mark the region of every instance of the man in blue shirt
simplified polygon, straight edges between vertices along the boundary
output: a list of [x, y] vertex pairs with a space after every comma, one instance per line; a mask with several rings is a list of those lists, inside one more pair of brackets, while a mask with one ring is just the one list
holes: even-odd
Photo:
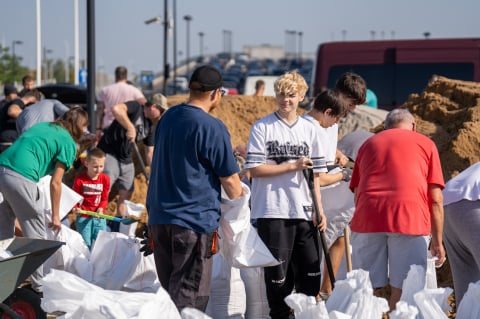
[[222, 78], [220, 72], [213, 67], [206, 65], [196, 69], [192, 75], [189, 85], [189, 100], [185, 103], [172, 107], [162, 117], [155, 132], [155, 144], [146, 204], [149, 216], [149, 228], [152, 241], [157, 273], [162, 286], [166, 289], [179, 310], [189, 306], [204, 311], [208, 302], [211, 281], [213, 246], [220, 217], [220, 198], [222, 185], [230, 200], [242, 196], [242, 190], [238, 173], [239, 169], [234, 157], [228, 131], [223, 122], [207, 114], [218, 106], [224, 93], [222, 86]]

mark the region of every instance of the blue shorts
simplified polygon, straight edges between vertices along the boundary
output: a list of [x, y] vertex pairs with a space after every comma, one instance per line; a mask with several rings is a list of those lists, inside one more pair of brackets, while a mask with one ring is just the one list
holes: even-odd
[[92, 244], [96, 239], [100, 231], [106, 231], [106, 220], [101, 218], [77, 216], [75, 225], [77, 230], [82, 236], [85, 242], [89, 249], [91, 249]]

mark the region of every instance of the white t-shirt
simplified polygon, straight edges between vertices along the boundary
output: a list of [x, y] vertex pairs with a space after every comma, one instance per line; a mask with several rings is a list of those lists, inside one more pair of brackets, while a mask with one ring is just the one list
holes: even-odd
[[336, 155], [338, 136], [338, 124], [335, 124], [327, 128], [322, 127], [315, 118], [308, 114], [304, 114], [303, 117], [309, 121], [313, 123], [317, 130], [319, 140], [322, 146], [325, 151], [326, 157], [326, 161], [327, 165], [334, 164]]
[[[275, 112], [257, 121], [251, 129], [247, 150], [246, 168], [253, 168], [263, 164], [276, 165], [286, 162], [293, 162], [302, 157], [308, 157], [313, 160], [313, 172], [326, 172], [325, 154], [316, 135], [315, 125], [300, 116], [291, 126], [281, 119], [279, 115]], [[310, 191], [302, 171], [296, 171], [274, 176], [254, 178], [252, 180], [252, 187], [251, 206], [252, 218], [278, 218], [311, 220], [312, 202]]]
[[480, 162], [475, 164], [474, 164], [469, 167], [447, 182], [443, 191], [444, 201], [444, 206], [465, 199], [472, 201], [480, 200]]

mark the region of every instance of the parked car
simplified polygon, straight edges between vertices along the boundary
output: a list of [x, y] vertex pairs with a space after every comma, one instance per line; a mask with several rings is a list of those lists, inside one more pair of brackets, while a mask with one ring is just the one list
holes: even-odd
[[75, 104], [82, 105], [85, 109], [87, 105], [87, 89], [85, 86], [81, 86], [67, 83], [59, 83], [57, 84], [48, 84], [36, 87], [44, 96], [45, 98], [52, 99], [56, 99], [65, 104], [70, 105]]

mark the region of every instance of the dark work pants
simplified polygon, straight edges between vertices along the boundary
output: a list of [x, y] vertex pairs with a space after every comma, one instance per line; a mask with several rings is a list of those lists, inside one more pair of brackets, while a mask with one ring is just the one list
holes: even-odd
[[267, 297], [270, 309], [270, 315], [272, 319], [284, 319], [289, 318], [291, 311], [289, 306], [284, 302], [284, 298], [291, 294], [293, 289], [298, 293], [302, 293], [311, 296], [315, 296], [319, 293], [321, 280], [320, 258], [317, 231], [311, 221], [296, 219], [257, 219], [258, 234], [269, 249], [273, 256], [284, 263], [277, 266], [269, 267], [264, 268]]
[[198, 309], [204, 312], [207, 305], [210, 293], [213, 260], [211, 252], [211, 234], [201, 234], [177, 225], [151, 225], [149, 226], [154, 245], [154, 256], [158, 277], [162, 286], [169, 294], [179, 311], [186, 307], [190, 307]]

